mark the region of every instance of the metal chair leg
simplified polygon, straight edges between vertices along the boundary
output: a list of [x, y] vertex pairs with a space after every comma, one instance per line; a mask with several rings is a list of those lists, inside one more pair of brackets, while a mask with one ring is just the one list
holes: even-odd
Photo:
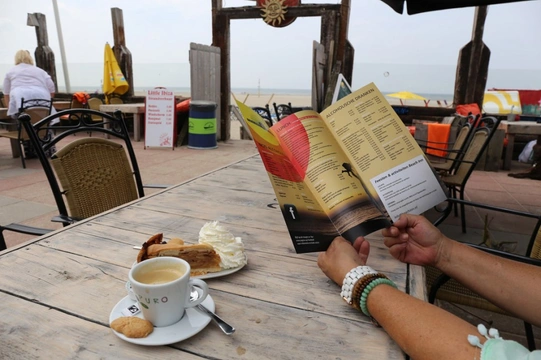
[[532, 351], [536, 350], [535, 338], [534, 337], [532, 326], [530, 323], [524, 322], [525, 331], [527, 340], [528, 348], [531, 352]]
[[0, 226], [0, 251], [7, 249], [7, 244], [6, 246], [5, 240], [3, 234], [3, 232], [4, 228]]
[[26, 168], [25, 157], [25, 153], [23, 143], [19, 141], [19, 148], [20, 156], [23, 168]]
[[[462, 229], [462, 233], [466, 233], [466, 222], [465, 211], [465, 207], [464, 203], [462, 203], [460, 204], [461, 210], [461, 217]], [[462, 187], [459, 192], [460, 192], [460, 200], [464, 200], [464, 190]]]

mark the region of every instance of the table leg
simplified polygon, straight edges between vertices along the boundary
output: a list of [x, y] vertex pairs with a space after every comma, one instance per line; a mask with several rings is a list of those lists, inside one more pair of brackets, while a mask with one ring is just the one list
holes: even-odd
[[137, 113], [135, 113], [133, 118], [134, 124], [133, 129], [134, 127], [134, 141], [135, 141], [139, 142], [141, 137], [140, 132], [140, 115]]
[[507, 133], [508, 142], [506, 152], [506, 154], [503, 167], [504, 170], [510, 170], [511, 163], [512, 159], [514, 144], [514, 140], [515, 134], [511, 134]]

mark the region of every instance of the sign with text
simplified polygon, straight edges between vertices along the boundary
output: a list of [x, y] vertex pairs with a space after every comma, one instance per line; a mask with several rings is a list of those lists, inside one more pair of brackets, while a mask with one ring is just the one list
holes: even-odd
[[174, 148], [176, 134], [175, 127], [175, 99], [173, 91], [165, 89], [154, 89], [147, 90], [145, 110], [145, 147], [159, 147]]

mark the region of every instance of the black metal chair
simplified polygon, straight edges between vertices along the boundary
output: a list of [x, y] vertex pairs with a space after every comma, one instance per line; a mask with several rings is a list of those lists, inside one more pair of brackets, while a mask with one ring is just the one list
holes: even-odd
[[[59, 213], [53, 220], [68, 225], [78, 220], [89, 217], [144, 196], [143, 184], [136, 158], [122, 113], [118, 110], [112, 115], [89, 109], [69, 109], [51, 115], [32, 125], [30, 116], [24, 112], [19, 119], [29, 135], [31, 142], [37, 150], [37, 155], [42, 165], [54, 196]], [[51, 156], [47, 156], [47, 152], [69, 136], [73, 139], [73, 135], [84, 135], [65, 145]], [[51, 135], [52, 121], [65, 116], [69, 117], [71, 122], [53, 126], [57, 133], [56, 137]], [[102, 133], [121, 142], [86, 136], [93, 132]], [[165, 188], [165, 185], [145, 185], [150, 188]], [[93, 115], [101, 117], [101, 121], [92, 120]]]
[[5, 250], [7, 247], [3, 234], [4, 229], [5, 230], [32, 235], [40, 236], [52, 231], [54, 231], [50, 229], [46, 229], [33, 227], [14, 223], [6, 225], [0, 225], [0, 251]]
[[[443, 182], [448, 188], [453, 198], [457, 199], [464, 200], [465, 190], [468, 180], [473, 171], [484, 153], [498, 126], [501, 120], [494, 117], [487, 117], [480, 119], [472, 134], [467, 147], [462, 157], [455, 160], [457, 162], [456, 169], [452, 174], [444, 174], [441, 178]], [[458, 205], [460, 209], [462, 226], [462, 232], [466, 234], [466, 224], [465, 209], [463, 204], [451, 203], [455, 211], [455, 216], [458, 216]], [[444, 211], [444, 216], [448, 215], [451, 211]]]
[[273, 125], [273, 123], [270, 109], [268, 104], [266, 104], [265, 107], [252, 107], [253, 110], [264, 119], [266, 120], [267, 124], [269, 127]]
[[[416, 141], [427, 155], [433, 167], [442, 174], [449, 174], [453, 173], [460, 160], [464, 157], [465, 151], [468, 147], [473, 135], [474, 130], [479, 119], [474, 116], [465, 117], [457, 116], [454, 118], [458, 118], [459, 126], [458, 132], [453, 142], [446, 142], [442, 143], [434, 142], [428, 142], [428, 140], [420, 139], [416, 138]], [[445, 156], [440, 156], [432, 154], [428, 154], [430, 149], [444, 151], [448, 154]]]
[[292, 108], [291, 103], [285, 104], [279, 104], [273, 103], [273, 105], [277, 121], [278, 121], [294, 113]]
[[[429, 302], [434, 303], [435, 299], [439, 299], [461, 305], [463, 305], [507, 315], [512, 316], [511, 314], [495, 305], [474, 292], [470, 290], [437, 269], [432, 267], [426, 266], [427, 291], [429, 292]], [[462, 207], [469, 206], [491, 211], [502, 212], [511, 216], [517, 216], [529, 218], [538, 220], [533, 227], [530, 239], [526, 251], [525, 256], [514, 254], [485, 246], [481, 246], [478, 244], [468, 244], [468, 245], [491, 254], [520, 262], [537, 266], [541, 266], [541, 215], [538, 215], [520, 211], [455, 199], [449, 199], [448, 202], [461, 205]], [[525, 331], [529, 349], [534, 351], [535, 347], [535, 341], [533, 333], [532, 325], [524, 320]], [[443, 220], [441, 218], [433, 222], [437, 227]]]
[[[47, 116], [51, 113], [53, 99], [26, 99], [22, 98], [19, 110], [20, 113], [25, 112], [29, 115], [32, 123], [35, 123]], [[8, 138], [13, 141], [17, 141], [19, 148], [19, 152], [23, 168], [26, 168], [26, 161], [24, 148], [25, 142], [29, 141], [29, 136], [18, 121], [12, 123], [4, 122], [0, 122], [0, 124], [11, 128], [15, 127], [17, 129], [0, 133], [0, 137]]]

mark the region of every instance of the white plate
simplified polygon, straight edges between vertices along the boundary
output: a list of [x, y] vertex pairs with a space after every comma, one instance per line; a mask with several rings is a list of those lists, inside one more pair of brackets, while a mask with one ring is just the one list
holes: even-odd
[[[217, 272], [208, 273], [203, 275], [195, 276], [191, 276], [194, 278], [204, 279], [208, 279], [220, 277], [232, 274], [242, 269], [245, 265], [243, 265], [238, 267], [224, 270]], [[245, 258], [247, 264], [247, 257], [245, 253]]]
[[[144, 338], [129, 338], [111, 329], [118, 337], [128, 342], [140, 345], [153, 346], [165, 345], [175, 343], [189, 338], [198, 333], [207, 326], [211, 319], [208, 315], [202, 313], [194, 308], [188, 308], [180, 321], [172, 325], [164, 327], [155, 327], [151, 334]], [[136, 303], [127, 296], [116, 304], [110, 314], [109, 323], [122, 316], [122, 310]], [[202, 304], [210, 310], [214, 312], [215, 308], [215, 303], [209, 294]], [[143, 318], [142, 312], [134, 316]]]

